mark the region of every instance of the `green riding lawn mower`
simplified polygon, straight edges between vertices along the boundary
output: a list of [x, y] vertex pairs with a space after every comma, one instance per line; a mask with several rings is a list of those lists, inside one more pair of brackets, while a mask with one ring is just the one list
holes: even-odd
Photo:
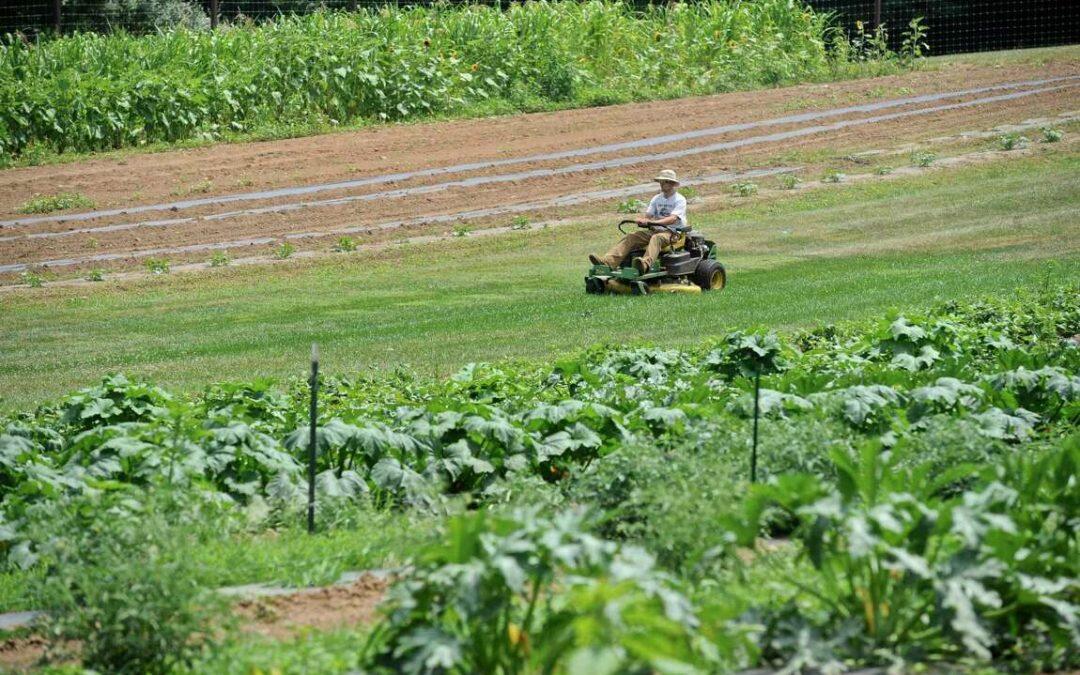
[[[593, 265], [585, 279], [586, 293], [603, 294], [609, 293], [643, 295], [654, 293], [700, 293], [704, 291], [724, 289], [726, 282], [726, 270], [718, 260], [715, 242], [708, 240], [700, 233], [649, 222], [638, 226], [654, 231], [665, 231], [684, 236], [684, 244], [680, 249], [663, 252], [647, 273], [641, 274], [631, 263], [634, 258], [642, 256], [645, 250], [632, 250], [616, 269], [605, 265]], [[617, 227], [623, 235], [629, 234], [622, 227], [627, 224], [638, 224], [633, 220], [622, 220]]]

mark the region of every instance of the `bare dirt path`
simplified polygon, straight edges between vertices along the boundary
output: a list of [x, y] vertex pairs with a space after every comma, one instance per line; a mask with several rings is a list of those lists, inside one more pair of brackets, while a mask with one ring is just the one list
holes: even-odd
[[[386, 237], [388, 228], [364, 228], [396, 221], [412, 235], [442, 231], [463, 212], [482, 219], [512, 204], [548, 203], [566, 195], [631, 186], [660, 166], [674, 165], [690, 176], [781, 167], [807, 157], [812, 170], [814, 151], [905, 145], [938, 135], [1065, 113], [1080, 108], [1080, 62], [1058, 61], [1045, 66], [978, 67], [959, 64], [942, 71], [679, 100], [503, 118], [391, 127], [287, 141], [234, 145], [0, 172], [0, 273], [12, 274], [47, 263], [52, 268], [77, 266], [95, 258], [114, 267], [135, 264], [148, 255], [188, 254], [214, 247], [243, 246], [245, 255], [290, 238], [298, 248], [328, 246], [318, 233], [357, 232], [361, 239]], [[78, 191], [93, 198], [101, 212], [37, 219], [20, 216], [14, 209], [33, 194]]]

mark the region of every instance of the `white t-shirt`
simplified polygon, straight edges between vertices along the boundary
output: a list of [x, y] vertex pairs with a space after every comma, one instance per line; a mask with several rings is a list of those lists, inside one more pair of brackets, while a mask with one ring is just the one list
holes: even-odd
[[678, 222], [674, 224], [679, 227], [688, 227], [686, 214], [687, 202], [684, 196], [675, 191], [670, 198], [666, 197], [662, 192], [652, 198], [648, 206], [646, 213], [647, 217], [652, 218], [663, 218], [672, 215], [678, 216]]

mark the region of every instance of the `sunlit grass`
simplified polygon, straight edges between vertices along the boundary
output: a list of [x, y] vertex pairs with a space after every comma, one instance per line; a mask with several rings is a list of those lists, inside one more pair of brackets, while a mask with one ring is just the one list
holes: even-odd
[[429, 246], [411, 245], [267, 267], [223, 267], [212, 275], [172, 274], [139, 281], [107, 282], [79, 288], [44, 288], [0, 295], [1, 406], [22, 407], [120, 371], [149, 376], [163, 384], [197, 389], [211, 380], [302, 375], [312, 341], [320, 343], [327, 372], [341, 373], [411, 366], [426, 374], [447, 374], [469, 361], [517, 357], [551, 358], [598, 342], [640, 340], [683, 345], [750, 324], [787, 328], [865, 317], [889, 307], [925, 306], [939, 299], [970, 298], [1077, 276], [1080, 268], [1078, 157], [1066, 154], [930, 173], [924, 176], [846, 184], [769, 199], [713, 213], [698, 212], [693, 223], [717, 241], [731, 281], [724, 292], [691, 297], [600, 297], [584, 295], [586, 255], [606, 247], [617, 234], [612, 219], [550, 228], [537, 227], [497, 237], [463, 237]]

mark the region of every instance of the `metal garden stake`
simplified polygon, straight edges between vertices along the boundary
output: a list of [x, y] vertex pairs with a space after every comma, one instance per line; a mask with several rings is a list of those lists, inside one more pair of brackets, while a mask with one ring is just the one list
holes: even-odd
[[760, 408], [759, 406], [760, 388], [760, 369], [755, 371], [754, 404], [753, 434], [751, 463], [751, 482], [756, 484], [758, 440], [758, 424]]
[[310, 400], [309, 441], [308, 492], [307, 525], [309, 533], [314, 533], [315, 525], [315, 491], [317, 428], [317, 401], [319, 354], [317, 344], [313, 342], [311, 356], [311, 365], [310, 386], [311, 396]]

